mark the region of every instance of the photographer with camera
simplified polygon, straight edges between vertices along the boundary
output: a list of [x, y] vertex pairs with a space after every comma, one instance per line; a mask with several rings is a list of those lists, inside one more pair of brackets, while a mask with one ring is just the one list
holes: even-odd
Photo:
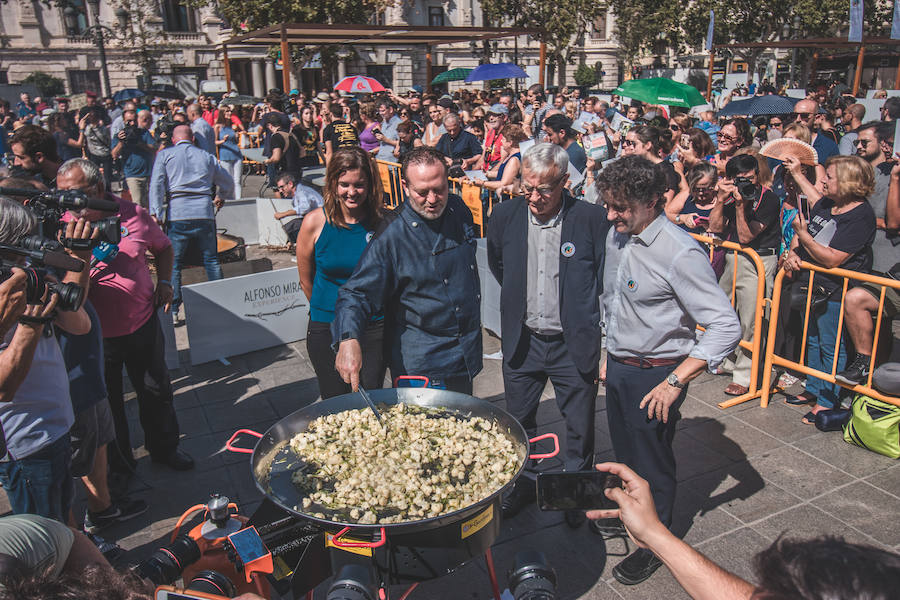
[[[7, 442], [7, 455], [0, 464], [0, 483], [6, 490], [13, 512], [35, 514], [66, 522], [73, 494], [70, 466], [71, 455], [69, 433], [74, 419], [65, 364], [57, 341], [53, 334], [54, 326], [79, 336], [90, 331], [90, 320], [81, 305], [87, 286], [87, 268], [80, 273], [70, 272], [63, 277], [63, 283], [73, 283], [82, 287], [78, 294], [61, 296], [60, 291], [70, 291], [55, 285], [55, 277], [30, 267], [25, 273], [29, 276], [26, 294], [27, 305], [15, 326], [4, 333], [0, 349], [0, 420]], [[0, 244], [15, 246], [38, 231], [38, 220], [30, 210], [7, 198], [0, 197]], [[65, 238], [88, 239], [92, 228], [83, 218], [67, 224]], [[2, 248], [4, 274], [15, 272], [12, 266], [23, 262], [17, 253]], [[85, 253], [68, 250], [69, 255], [84, 261]]]
[[[118, 212], [105, 212], [93, 209], [70, 211], [70, 217], [83, 217], [94, 223], [115, 215], [120, 216], [122, 236], [118, 246], [101, 258], [95, 256], [90, 275], [93, 282], [89, 298], [100, 316], [104, 339], [105, 380], [116, 431], [116, 448], [110, 451], [111, 472], [126, 479], [130, 477], [136, 464], [133, 455], [124, 404], [122, 369], [126, 368], [137, 395], [146, 447], [153, 461], [177, 470], [189, 470], [195, 465], [190, 456], [178, 450], [179, 428], [174, 408], [171, 382], [164, 358], [164, 340], [156, 309], [162, 307], [169, 310], [173, 295], [171, 282], [174, 254], [171, 243], [146, 210], [106, 192], [96, 165], [84, 159], [72, 159], [59, 168], [59, 189], [82, 191], [91, 199], [112, 201], [118, 205]], [[155, 258], [158, 281], [155, 287], [145, 260], [147, 250]]]
[[146, 208], [148, 204], [149, 192], [149, 183], [153, 161], [156, 150], [156, 143], [148, 130], [152, 117], [149, 111], [142, 110], [139, 114], [133, 110], [125, 110], [123, 114], [123, 129], [116, 134], [116, 144], [112, 149], [111, 154], [113, 159], [122, 159], [123, 163], [122, 170], [133, 203], [137, 204]]
[[[759, 183], [759, 164], [756, 157], [750, 154], [738, 154], [729, 160], [725, 168], [725, 176], [717, 184], [718, 198], [709, 215], [709, 231], [753, 250], [758, 254], [765, 268], [766, 296], [771, 294], [781, 243], [780, 216], [780, 200], [773, 192]], [[758, 277], [754, 263], [746, 254], [727, 252], [720, 286], [729, 296], [734, 285], [734, 306], [740, 320], [743, 341], [753, 337]], [[740, 396], [748, 392], [751, 376], [752, 354], [743, 348], [737, 347], [735, 360], [728, 359], [723, 364], [723, 369], [732, 371], [732, 383], [725, 388], [726, 395]], [[738, 260], [736, 272], [733, 263]]]

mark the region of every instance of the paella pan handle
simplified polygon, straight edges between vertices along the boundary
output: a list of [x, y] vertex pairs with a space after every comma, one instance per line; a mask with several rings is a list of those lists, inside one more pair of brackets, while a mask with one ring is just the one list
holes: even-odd
[[349, 532], [351, 528], [349, 527], [345, 527], [336, 534], [334, 536], [331, 540], [335, 547], [342, 548], [377, 548], [386, 544], [386, 537], [385, 528], [380, 528], [380, 539], [372, 542], [344, 542], [340, 540], [341, 537]]
[[237, 453], [248, 453], [252, 454], [255, 451], [251, 448], [243, 448], [234, 445], [235, 440], [242, 434], [247, 434], [261, 439], [264, 435], [255, 431], [247, 429], [239, 429], [228, 440], [225, 445], [226, 450]]
[[[429, 387], [430, 381], [428, 377], [419, 375], [414, 375], [412, 376], [399, 376], [394, 379], [393, 383], [393, 387], [398, 387], [398, 382], [407, 382], [407, 387]], [[420, 386], [415, 386], [410, 383], [414, 381], [420, 381], [424, 383]]]
[[545, 439], [553, 439], [555, 448], [552, 452], [544, 454], [533, 454], [529, 455], [529, 458], [534, 460], [554, 457], [559, 453], [560, 448], [557, 434], [551, 433], [546, 433], [529, 439], [529, 443], [533, 444], [538, 441]]

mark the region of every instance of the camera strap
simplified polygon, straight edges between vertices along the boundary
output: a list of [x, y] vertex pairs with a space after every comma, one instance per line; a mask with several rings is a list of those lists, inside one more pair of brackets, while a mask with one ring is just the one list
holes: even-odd
[[56, 317], [56, 310], [50, 315], [42, 317], [31, 316], [29, 315], [24, 315], [18, 318], [18, 321], [23, 324], [32, 325], [44, 325], [53, 321]]

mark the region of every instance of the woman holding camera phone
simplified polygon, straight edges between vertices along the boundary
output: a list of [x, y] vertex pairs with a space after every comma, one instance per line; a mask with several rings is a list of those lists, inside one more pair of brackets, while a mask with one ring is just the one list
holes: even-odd
[[[338, 291], [351, 275], [381, 219], [380, 208], [383, 190], [374, 159], [360, 147], [336, 149], [327, 166], [322, 207], [305, 215], [297, 240], [296, 255], [301, 286], [310, 303], [310, 319], [307, 336], [307, 349], [317, 377], [322, 399], [351, 392], [351, 386], [345, 383], [334, 367], [335, 360], [330, 329]], [[362, 341], [363, 361], [359, 381], [364, 388], [373, 389], [381, 388], [386, 369], [383, 357], [383, 318], [379, 315], [369, 323]]]
[[[873, 261], [871, 246], [876, 232], [875, 213], [866, 199], [874, 190], [875, 181], [872, 166], [858, 156], [831, 156], [825, 163], [824, 196], [805, 175], [803, 166], [796, 157], [787, 157], [783, 164], [809, 201], [809, 216], [802, 209], [795, 215], [792, 225], [795, 233], [782, 265], [790, 277], [800, 269], [800, 262], [804, 261], [826, 268], [840, 268], [868, 273]], [[842, 278], [820, 275], [814, 278], [807, 338], [807, 366], [828, 373], [835, 366], [835, 372], [843, 371], [846, 361], [846, 352], [843, 342], [839, 344], [836, 364], [834, 360], [834, 350], [841, 310]], [[816, 413], [840, 407], [839, 386], [815, 377], [809, 376], [804, 394], [787, 398], [791, 404], [816, 403], [803, 418], [803, 423], [814, 424]], [[794, 285], [803, 283], [803, 276]]]

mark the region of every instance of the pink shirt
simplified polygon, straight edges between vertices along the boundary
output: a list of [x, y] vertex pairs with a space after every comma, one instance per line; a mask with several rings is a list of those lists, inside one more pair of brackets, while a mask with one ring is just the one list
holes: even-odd
[[145, 324], [155, 310], [154, 301], [154, 286], [146, 260], [146, 250], [155, 255], [171, 246], [169, 239], [144, 208], [108, 194], [106, 198], [118, 202], [122, 228], [122, 238], [118, 246], [118, 253], [109, 264], [100, 261], [91, 271], [89, 298], [99, 314], [104, 339], [131, 334]]

